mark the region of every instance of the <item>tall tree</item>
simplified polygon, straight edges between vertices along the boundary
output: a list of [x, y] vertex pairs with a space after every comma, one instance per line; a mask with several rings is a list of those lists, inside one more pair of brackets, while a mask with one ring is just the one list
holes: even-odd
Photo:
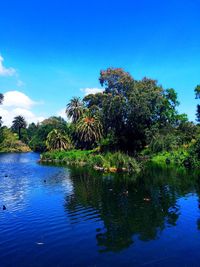
[[88, 109], [93, 109], [93, 106], [97, 110], [102, 122], [105, 135], [112, 134], [119, 145], [116, 149], [130, 150], [131, 151], [142, 149], [148, 142], [152, 136], [159, 128], [166, 127], [170, 124], [176, 124], [178, 114], [176, 108], [178, 104], [176, 92], [172, 89], [165, 90], [162, 86], [158, 85], [157, 81], [145, 77], [141, 80], [136, 80], [127, 72], [120, 68], [109, 68], [106, 70], [101, 71], [99, 80], [101, 84], [106, 90], [100, 94], [86, 96], [83, 101]]
[[16, 116], [13, 121], [12, 123], [12, 127], [11, 127], [13, 131], [17, 131], [19, 139], [20, 141], [21, 139], [21, 129], [26, 128], [27, 124], [24, 118], [25, 117], [18, 115], [20, 116]]
[[72, 143], [69, 137], [69, 136], [57, 129], [54, 129], [48, 134], [46, 143], [48, 151], [49, 150], [68, 150], [72, 148]]
[[84, 114], [79, 120], [77, 123], [76, 128], [77, 134], [80, 140], [85, 148], [90, 148], [100, 140], [102, 136], [103, 131], [102, 130], [102, 125], [100, 119], [96, 116], [86, 113], [84, 113]]
[[67, 104], [66, 111], [67, 117], [72, 120], [73, 123], [76, 123], [83, 114], [84, 112], [84, 105], [80, 98], [78, 97], [73, 97], [69, 103]]

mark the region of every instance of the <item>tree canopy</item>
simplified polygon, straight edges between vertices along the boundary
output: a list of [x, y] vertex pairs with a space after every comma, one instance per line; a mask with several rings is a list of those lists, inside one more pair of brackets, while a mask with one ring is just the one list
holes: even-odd
[[93, 95], [89, 95], [84, 98], [83, 101], [88, 109], [96, 110], [101, 118], [105, 136], [112, 133], [117, 138], [117, 145], [119, 149], [128, 150], [135, 150], [142, 149], [147, 143], [149, 138], [153, 136], [159, 129], [177, 123], [178, 118], [177, 105], [178, 107], [177, 94], [173, 88], [165, 89], [154, 80], [145, 77], [141, 80], [136, 80], [127, 72], [120, 68], [109, 68], [100, 72], [99, 80], [101, 84], [105, 89], [104, 93], [100, 93]]

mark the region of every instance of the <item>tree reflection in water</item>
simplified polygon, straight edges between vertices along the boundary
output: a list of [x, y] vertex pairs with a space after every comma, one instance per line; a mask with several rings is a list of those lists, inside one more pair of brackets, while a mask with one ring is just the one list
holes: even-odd
[[[168, 168], [166, 169], [151, 167], [138, 177], [130, 177], [126, 175], [104, 175], [99, 173], [74, 169], [71, 170], [71, 178], [73, 183], [74, 189], [72, 194], [66, 198], [65, 207], [72, 219], [76, 217], [77, 212], [90, 209], [103, 221], [105, 227], [96, 230], [96, 239], [101, 252], [111, 251], [116, 252], [127, 248], [131, 245], [138, 239], [145, 241], [152, 240], [158, 238], [162, 230], [167, 227], [175, 226], [179, 216], [179, 208], [177, 201], [180, 197], [185, 195], [189, 192], [195, 192], [199, 185], [197, 176], [189, 174], [182, 170], [177, 170]], [[73, 220], [73, 223], [77, 221]]]

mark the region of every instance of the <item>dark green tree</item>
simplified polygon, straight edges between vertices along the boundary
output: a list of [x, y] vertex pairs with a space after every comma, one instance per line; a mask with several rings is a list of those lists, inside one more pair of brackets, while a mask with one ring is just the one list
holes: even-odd
[[27, 124], [23, 116], [19, 115], [21, 116], [16, 116], [13, 121], [12, 123], [12, 127], [11, 127], [13, 131], [18, 133], [19, 140], [21, 140], [21, 131], [22, 129], [27, 127]]
[[96, 110], [101, 118], [105, 136], [109, 135], [114, 136], [113, 140], [117, 141], [116, 149], [121, 149], [127, 151], [136, 151], [142, 149], [157, 132], [162, 128], [176, 125], [178, 118], [177, 105], [179, 104], [177, 100], [177, 95], [174, 89], [165, 89], [154, 80], [145, 77], [141, 80], [135, 80], [130, 74], [119, 68], [108, 68], [108, 69], [100, 72], [100, 83], [105, 89], [104, 93], [99, 93], [95, 95], [88, 95], [83, 100], [86, 107], [90, 110]]
[[44, 151], [47, 149], [46, 143], [47, 137], [50, 132], [55, 129], [59, 131], [64, 132], [68, 135], [71, 136], [70, 128], [66, 121], [63, 118], [54, 116], [49, 118], [48, 118], [43, 121], [39, 124], [36, 125], [35, 123], [30, 124], [27, 130], [30, 142], [29, 144], [32, 150], [35, 151], [43, 152]]
[[102, 125], [100, 120], [98, 116], [95, 116], [88, 113], [84, 113], [80, 119], [78, 121], [76, 125], [76, 130], [75, 128], [78, 137], [84, 148], [90, 148], [94, 145], [101, 139], [103, 132]]
[[47, 148], [49, 150], [68, 150], [73, 148], [72, 143], [68, 135], [65, 133], [57, 129], [54, 129], [48, 134], [46, 142]]

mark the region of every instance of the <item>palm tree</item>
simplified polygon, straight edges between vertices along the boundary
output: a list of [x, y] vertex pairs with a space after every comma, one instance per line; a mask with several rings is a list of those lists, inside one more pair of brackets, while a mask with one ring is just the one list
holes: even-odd
[[19, 115], [21, 116], [16, 116], [14, 119], [12, 123], [12, 127], [11, 127], [13, 130], [18, 132], [19, 140], [21, 140], [21, 130], [22, 128], [26, 128], [27, 124], [23, 116]]
[[73, 97], [67, 105], [66, 109], [66, 113], [69, 119], [72, 119], [72, 122], [75, 123], [76, 123], [83, 114], [84, 112], [84, 105], [80, 98], [78, 97]]
[[54, 129], [48, 134], [46, 142], [47, 148], [49, 150], [68, 150], [73, 148], [72, 143], [69, 137], [69, 136], [62, 132], [56, 129]]
[[87, 148], [91, 147], [92, 145], [101, 139], [103, 130], [102, 129], [102, 125], [100, 120], [98, 116], [85, 113], [79, 120], [77, 123], [76, 128], [77, 133], [79, 138], [81, 142], [85, 143]]

